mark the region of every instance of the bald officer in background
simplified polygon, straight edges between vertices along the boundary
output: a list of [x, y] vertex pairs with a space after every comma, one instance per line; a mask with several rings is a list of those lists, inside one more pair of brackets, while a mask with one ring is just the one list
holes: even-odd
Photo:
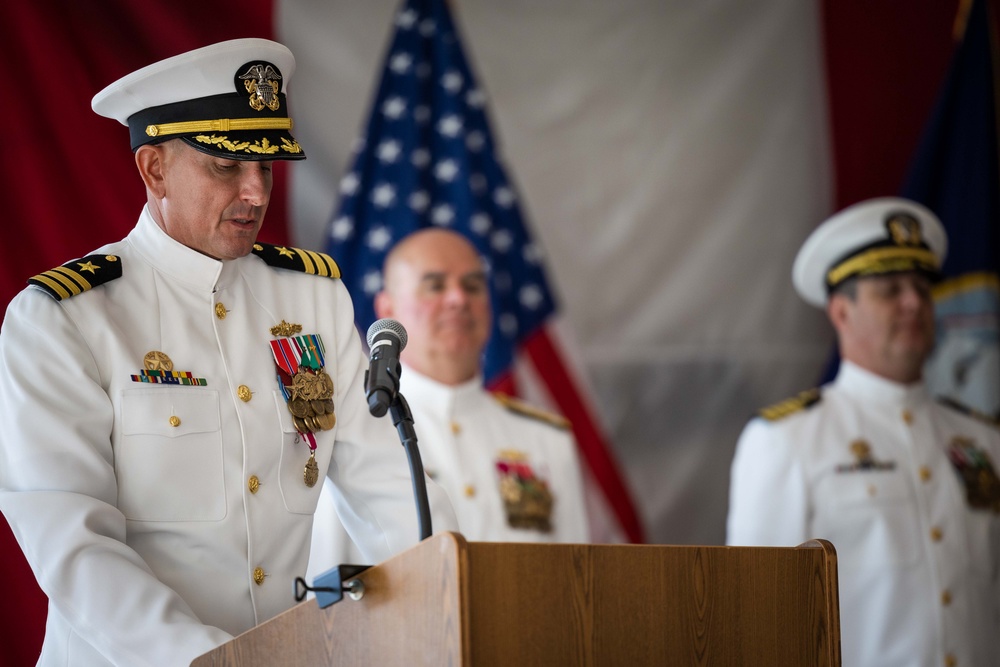
[[[491, 328], [491, 309], [487, 273], [475, 248], [464, 236], [450, 230], [430, 227], [413, 233], [401, 240], [387, 256], [384, 268], [384, 290], [375, 296], [375, 311], [379, 318], [393, 318], [405, 327], [409, 339], [401, 354], [400, 390], [410, 405], [426, 472], [445, 489], [453, 503], [462, 533], [470, 541], [583, 543], [589, 541], [588, 522], [576, 445], [566, 421], [517, 401], [485, 391], [480, 366]], [[351, 548], [333, 512], [321, 502], [315, 525], [310, 572], [316, 575], [341, 562], [352, 562]]]
[[939, 276], [946, 249], [945, 231], [934, 213], [913, 201], [882, 197], [855, 205], [830, 218], [807, 239], [796, 259], [792, 273], [797, 291], [810, 304], [824, 308], [837, 334], [842, 363], [834, 382], [761, 411], [740, 436], [732, 468], [727, 540], [730, 545], [794, 546], [815, 537], [831, 540], [838, 552], [843, 663], [858, 667], [985, 667], [998, 664], [1000, 627], [1000, 488], [996, 466], [1000, 461], [1000, 438], [996, 426], [933, 399], [922, 381], [922, 368], [935, 342], [931, 285]]
[[[306, 157], [291, 134], [285, 92], [296, 63], [286, 47], [266, 40], [246, 39], [216, 44], [148, 66], [110, 85], [93, 99], [93, 110], [127, 125], [148, 201], [128, 237], [38, 276], [10, 303], [0, 336], [0, 506], [50, 603], [40, 666], [179, 666], [294, 605], [293, 579], [305, 572], [313, 515], [325, 477], [345, 527], [372, 563], [416, 544], [419, 534], [406, 461], [390, 421], [371, 418], [364, 397], [365, 358], [354, 326], [352, 305], [333, 261], [323, 254], [255, 242], [271, 195], [273, 161]], [[457, 528], [447, 498], [432, 483], [428, 488], [436, 529]]]

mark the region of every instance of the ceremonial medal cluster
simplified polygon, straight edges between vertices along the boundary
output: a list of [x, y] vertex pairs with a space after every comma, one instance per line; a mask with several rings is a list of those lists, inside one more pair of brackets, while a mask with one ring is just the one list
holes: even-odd
[[309, 445], [310, 454], [305, 467], [303, 479], [308, 488], [314, 486], [318, 480], [318, 467], [315, 460], [316, 441], [313, 433], [332, 429], [336, 425], [335, 407], [333, 401], [334, 383], [325, 370], [325, 351], [320, 337], [315, 334], [297, 335], [301, 330], [301, 326], [283, 321], [271, 329], [271, 334], [279, 337], [269, 341], [276, 364], [279, 386], [285, 399], [295, 427]]
[[966, 491], [967, 503], [974, 508], [991, 510], [995, 513], [1000, 513], [1000, 479], [987, 452], [977, 447], [972, 439], [956, 435], [952, 440], [948, 449], [948, 457], [963, 481]]
[[500, 493], [504, 503], [508, 524], [513, 528], [534, 529], [544, 533], [552, 532], [552, 517], [553, 497], [547, 483], [536, 475], [527, 461], [527, 457], [523, 452], [512, 450], [500, 451], [496, 464], [499, 480]]

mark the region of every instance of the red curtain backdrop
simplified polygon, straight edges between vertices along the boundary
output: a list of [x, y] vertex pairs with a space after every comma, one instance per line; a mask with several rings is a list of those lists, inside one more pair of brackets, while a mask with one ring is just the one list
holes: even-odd
[[[8, 251], [0, 270], [0, 305], [5, 306], [29, 276], [80, 256], [101, 244], [122, 238], [134, 223], [145, 196], [128, 149], [128, 131], [113, 121], [96, 116], [89, 108], [92, 95], [119, 76], [158, 59], [219, 40], [241, 37], [273, 37], [272, 0], [218, 0], [209, 6], [193, 0], [37, 0], [0, 4], [0, 23], [6, 27], [0, 55], [7, 68], [5, 103], [1, 105], [4, 199], [8, 209], [4, 230]], [[959, 0], [900, 2], [890, 0], [822, 0], [824, 32], [838, 208], [866, 197], [896, 193], [946, 69], [953, 45], [952, 28]], [[6, 524], [0, 521], [0, 558], [7, 583], [0, 611], [0, 665], [17, 666], [35, 664], [44, 628], [45, 601]], [[276, 186], [262, 239], [287, 244], [285, 170], [276, 170]]]

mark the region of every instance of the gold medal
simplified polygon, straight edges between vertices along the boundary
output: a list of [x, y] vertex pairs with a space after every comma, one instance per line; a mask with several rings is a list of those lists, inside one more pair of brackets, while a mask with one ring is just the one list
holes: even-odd
[[313, 414], [317, 415], [323, 415], [326, 411], [326, 406], [324, 401], [319, 399], [313, 399], [309, 404]]
[[334, 385], [332, 380], [323, 367], [318, 371], [317, 375], [319, 386], [319, 398], [323, 400], [332, 398], [334, 391]]
[[294, 398], [288, 401], [288, 407], [293, 416], [299, 418], [307, 418], [311, 413], [309, 402], [302, 398]]
[[333, 428], [336, 423], [336, 419], [335, 414], [331, 411], [315, 417], [315, 420], [322, 430], [329, 430]]
[[318, 482], [318, 466], [315, 459], [315, 453], [312, 451], [304, 469], [303, 479], [306, 486], [312, 488]]

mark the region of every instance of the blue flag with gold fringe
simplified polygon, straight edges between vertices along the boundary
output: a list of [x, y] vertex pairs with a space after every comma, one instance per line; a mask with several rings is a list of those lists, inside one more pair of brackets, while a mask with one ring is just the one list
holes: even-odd
[[943, 271], [945, 278], [934, 291], [937, 347], [924, 372], [930, 389], [937, 396], [948, 397], [985, 414], [1000, 416], [1000, 222], [1000, 188], [997, 149], [996, 81], [991, 50], [994, 37], [986, 0], [974, 0], [966, 17], [963, 37], [956, 50], [950, 69], [903, 186], [902, 195], [927, 205], [940, 217], [948, 234], [949, 248]]

